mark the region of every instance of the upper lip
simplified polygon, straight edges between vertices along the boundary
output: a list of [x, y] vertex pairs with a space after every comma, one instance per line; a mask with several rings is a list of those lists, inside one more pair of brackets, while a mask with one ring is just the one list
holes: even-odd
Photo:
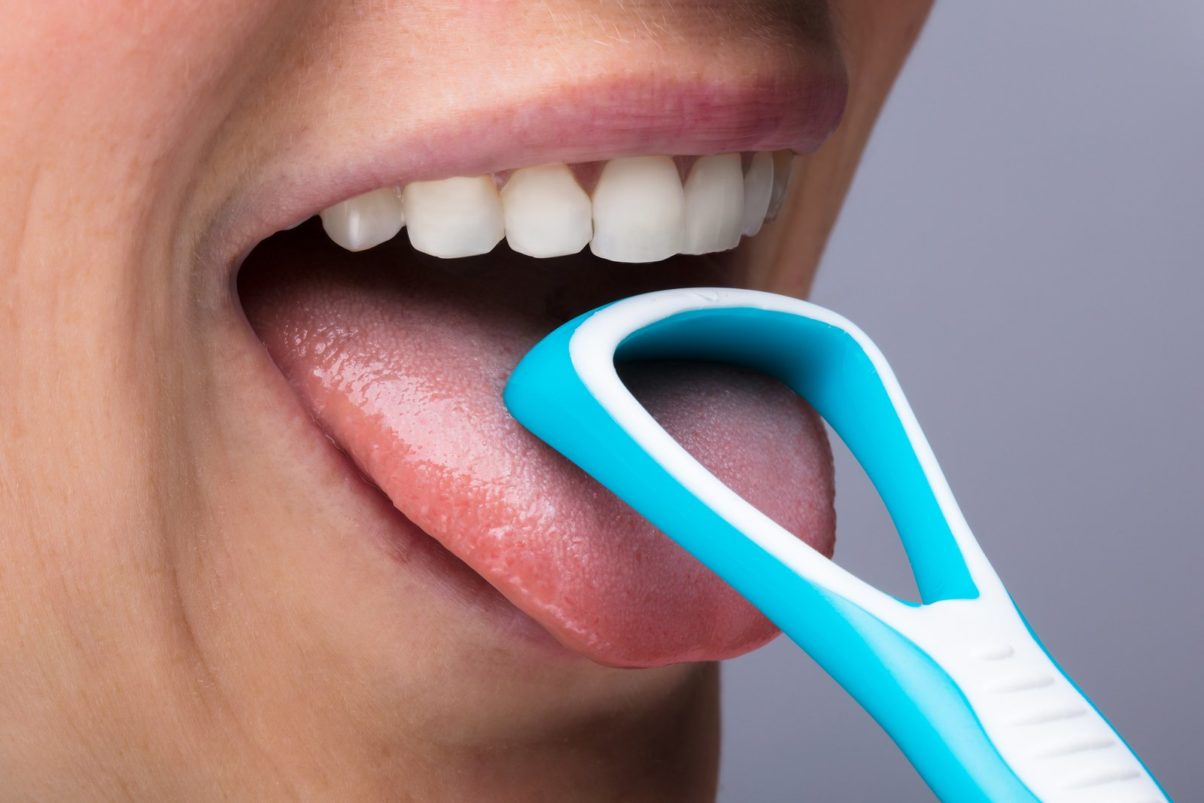
[[611, 80], [601, 84], [560, 86], [501, 108], [476, 108], [440, 125], [392, 128], [383, 118], [370, 141], [348, 158], [347, 152], [332, 153], [318, 140], [301, 135], [252, 184], [224, 203], [202, 239], [200, 252], [225, 265], [228, 282], [247, 253], [259, 242], [337, 202], [377, 188], [458, 175], [477, 175], [536, 164], [589, 162], [636, 154], [692, 155], [765, 150], [814, 151], [841, 121], [849, 82], [838, 58], [817, 55], [810, 63], [776, 73], [746, 76], [728, 83], [701, 83], [667, 78]]

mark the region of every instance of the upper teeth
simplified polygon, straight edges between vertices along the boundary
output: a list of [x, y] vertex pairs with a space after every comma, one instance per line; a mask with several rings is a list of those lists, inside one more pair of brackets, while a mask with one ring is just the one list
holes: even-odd
[[685, 183], [685, 254], [699, 254], [735, 248], [740, 242], [745, 201], [745, 178], [742, 171], [741, 160], [738, 154], [701, 157], [692, 167]]
[[350, 251], [366, 250], [389, 240], [399, 232], [405, 223], [405, 219], [401, 193], [395, 188], [385, 188], [370, 192], [332, 206], [322, 211], [321, 217], [325, 230], [334, 242]]
[[765, 152], [756, 153], [745, 175], [744, 188], [743, 233], [747, 236], [754, 236], [760, 231], [769, 208], [772, 192], [774, 173], [774, 166], [772, 154]]
[[603, 168], [593, 195], [594, 236], [589, 246], [595, 255], [618, 262], [651, 262], [665, 259], [682, 250], [685, 237], [685, 209], [684, 192], [675, 163], [669, 157], [630, 157], [612, 160]]
[[775, 216], [785, 196], [792, 163], [790, 152], [757, 152], [744, 161], [738, 153], [702, 157], [692, 162], [683, 185], [675, 160], [665, 156], [615, 158], [603, 166], [590, 198], [567, 165], [557, 164], [515, 170], [502, 185], [493, 175], [412, 183], [403, 189], [382, 188], [347, 200], [321, 211], [323, 227], [334, 242], [351, 251], [367, 250], [390, 239], [405, 226], [414, 249], [444, 259], [489, 253], [504, 237], [512, 250], [538, 258], [575, 254], [587, 246], [599, 257], [620, 262], [652, 262], [680, 253], [701, 254], [735, 248], [743, 235], [756, 236], [765, 221]]
[[593, 239], [592, 201], [579, 185], [568, 167], [562, 164], [521, 169], [513, 173], [502, 189], [501, 196], [507, 241], [512, 250], [534, 257], [550, 257], [570, 255], [581, 251]]
[[488, 175], [474, 178], [452, 178], [438, 181], [410, 183], [402, 193], [408, 220], [408, 230], [411, 242], [416, 249], [434, 256], [449, 258], [463, 257], [489, 253], [504, 237], [502, 205], [495, 182]]

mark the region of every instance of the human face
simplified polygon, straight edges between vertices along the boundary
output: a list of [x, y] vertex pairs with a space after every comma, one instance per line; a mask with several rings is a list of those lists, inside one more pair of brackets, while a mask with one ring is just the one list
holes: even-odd
[[[0, 509], [4, 555], [0, 568], [0, 761], [8, 788], [32, 796], [405, 798], [419, 800], [701, 800], [713, 795], [718, 741], [716, 661], [764, 644], [776, 631], [723, 584], [520, 430], [502, 409], [498, 390], [522, 351], [569, 314], [644, 288], [724, 282], [804, 295], [875, 115], [926, 14], [927, 0], [550, 0], [63, 2], [6, 2], [0, 39], [0, 162], [4, 183], [0, 229], [0, 415]], [[595, 199], [611, 160], [625, 156], [706, 157], [791, 151], [795, 175], [777, 219], [731, 253], [635, 265], [589, 256], [540, 261], [505, 251], [465, 260], [435, 260], [409, 248], [405, 236], [355, 255], [330, 244], [317, 221], [274, 234], [350, 197], [380, 188], [564, 162]], [[816, 417], [777, 385], [732, 371], [666, 364], [630, 370], [631, 384], [667, 428], [742, 493], [820, 550], [832, 549], [831, 464]], [[406, 195], [411, 235], [419, 230], [422, 206]]]

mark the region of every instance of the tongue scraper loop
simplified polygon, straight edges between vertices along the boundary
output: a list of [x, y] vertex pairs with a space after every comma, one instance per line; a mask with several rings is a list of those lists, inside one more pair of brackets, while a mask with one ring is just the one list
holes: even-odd
[[[884, 727], [941, 800], [1144, 803], [1169, 799], [1136, 755], [1049, 656], [1016, 607], [973, 536], [891, 369], [876, 346], [852, 322], [808, 302], [761, 292], [726, 289], [679, 289], [646, 294], [612, 303], [568, 322], [539, 343], [515, 369], [504, 394], [509, 410], [525, 427], [585, 470], [734, 587], [816, 660]], [[875, 485], [891, 514], [915, 574], [923, 604], [903, 603], [850, 574], [775, 523], [712, 475], [662, 429], [623, 384], [614, 363], [632, 359], [695, 359], [743, 365], [777, 377], [806, 399], [842, 437]]]

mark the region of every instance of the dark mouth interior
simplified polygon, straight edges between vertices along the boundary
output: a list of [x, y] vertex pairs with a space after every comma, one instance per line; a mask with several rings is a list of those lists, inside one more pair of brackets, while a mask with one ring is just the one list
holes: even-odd
[[642, 264], [615, 263], [595, 257], [587, 250], [571, 256], [540, 260], [511, 251], [504, 241], [488, 255], [446, 261], [412, 249], [405, 231], [386, 243], [364, 252], [351, 253], [330, 242], [316, 217], [289, 231], [279, 232], [256, 246], [244, 262], [238, 274], [238, 294], [253, 325], [256, 296], [292, 281], [307, 281], [367, 283], [383, 292], [414, 293], [440, 293], [453, 303], [456, 296], [468, 303], [485, 303], [526, 308], [536, 304], [555, 324], [617, 298], [653, 290], [685, 286], [737, 286], [741, 284], [743, 249], [704, 256], [679, 255], [658, 263]]

